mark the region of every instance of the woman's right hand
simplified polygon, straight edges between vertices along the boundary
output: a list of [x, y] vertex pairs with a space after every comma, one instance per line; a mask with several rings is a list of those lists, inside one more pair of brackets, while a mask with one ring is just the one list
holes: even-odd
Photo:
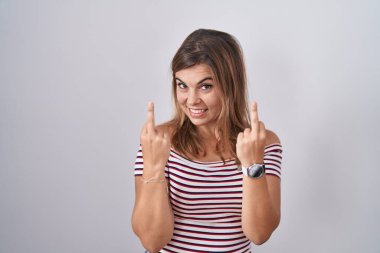
[[160, 129], [156, 128], [155, 124], [154, 115], [154, 106], [153, 102], [149, 102], [148, 106], [147, 115], [147, 120], [142, 129], [140, 137], [140, 141], [142, 148], [144, 168], [144, 172], [143, 173], [149, 177], [153, 177], [162, 175], [164, 171], [165, 166], [169, 157], [171, 144], [169, 135], [164, 129]]

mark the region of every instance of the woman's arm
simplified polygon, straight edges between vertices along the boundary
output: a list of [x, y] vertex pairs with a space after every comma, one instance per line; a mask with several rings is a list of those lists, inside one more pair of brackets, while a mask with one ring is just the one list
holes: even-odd
[[[257, 245], [263, 244], [265, 242], [269, 239], [272, 233], [277, 227], [279, 225], [281, 213], [281, 199], [280, 178], [274, 175], [268, 174], [256, 179], [243, 176], [243, 196], [242, 219], [242, 226], [244, 233], [251, 241]], [[280, 143], [279, 139], [273, 132], [267, 131], [266, 146], [275, 143]], [[263, 163], [263, 157], [260, 162], [258, 159], [257, 163]]]
[[[259, 178], [251, 178], [243, 175], [243, 192], [242, 215], [242, 228], [245, 235], [255, 244], [261, 244], [268, 240], [272, 233], [278, 225], [280, 220], [280, 179], [274, 176], [265, 175]], [[264, 148], [269, 144], [276, 143], [280, 143], [279, 139], [273, 132], [266, 130], [263, 122], [259, 121], [256, 102], [253, 102], [251, 110], [251, 127], [246, 129], [238, 134], [236, 148], [237, 155], [243, 167], [247, 167], [253, 164], [262, 164], [264, 161]]]
[[[165, 178], [163, 182], [158, 182], [144, 183], [141, 176], [135, 176], [135, 204], [132, 216], [132, 226], [135, 233], [140, 239], [141, 242], [146, 249], [153, 253], [157, 252], [165, 246], [170, 240], [173, 234], [174, 222], [172, 210], [169, 200], [167, 189], [167, 182]], [[152, 176], [147, 176], [149, 178], [164, 178], [164, 174], [160, 175]]]
[[154, 110], [153, 103], [149, 103], [148, 108], [148, 116], [147, 121], [142, 129], [140, 138], [142, 150], [143, 162], [143, 176], [135, 176], [135, 204], [132, 216], [132, 227], [134, 232], [140, 239], [144, 247], [152, 253], [158, 252], [161, 249], [169, 242], [173, 234], [174, 226], [174, 221], [173, 214], [167, 190], [167, 181], [165, 177], [164, 171], [170, 152], [170, 139], [169, 134], [165, 128], [155, 126], [154, 119]]

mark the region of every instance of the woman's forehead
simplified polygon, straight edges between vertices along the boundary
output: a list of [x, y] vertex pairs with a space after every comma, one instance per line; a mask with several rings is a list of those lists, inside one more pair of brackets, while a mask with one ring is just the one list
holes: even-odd
[[198, 64], [191, 67], [178, 71], [175, 73], [175, 77], [180, 79], [185, 82], [187, 82], [183, 79], [187, 79], [187, 81], [198, 81], [193, 79], [198, 79], [198, 78], [202, 79], [205, 77], [209, 77], [213, 78], [214, 75], [212, 69], [206, 64]]

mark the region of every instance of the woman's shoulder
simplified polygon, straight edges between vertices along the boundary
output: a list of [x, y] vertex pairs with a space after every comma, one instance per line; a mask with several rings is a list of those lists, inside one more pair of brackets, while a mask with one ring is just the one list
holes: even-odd
[[268, 129], [266, 129], [266, 142], [265, 144], [266, 146], [274, 144], [281, 144], [281, 142], [277, 134], [274, 132]]

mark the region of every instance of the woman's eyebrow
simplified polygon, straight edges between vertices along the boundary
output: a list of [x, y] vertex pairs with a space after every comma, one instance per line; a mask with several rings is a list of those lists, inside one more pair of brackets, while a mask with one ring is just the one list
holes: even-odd
[[207, 80], [211, 80], [212, 82], [213, 78], [211, 77], [207, 77], [198, 82], [198, 84], [200, 84]]
[[[197, 83], [200, 84], [207, 80], [211, 80], [212, 82], [213, 78], [211, 77], [206, 77], [204, 78]], [[181, 79], [176, 77], [175, 79], [181, 82], [182, 83], [187, 84], [181, 80]]]

